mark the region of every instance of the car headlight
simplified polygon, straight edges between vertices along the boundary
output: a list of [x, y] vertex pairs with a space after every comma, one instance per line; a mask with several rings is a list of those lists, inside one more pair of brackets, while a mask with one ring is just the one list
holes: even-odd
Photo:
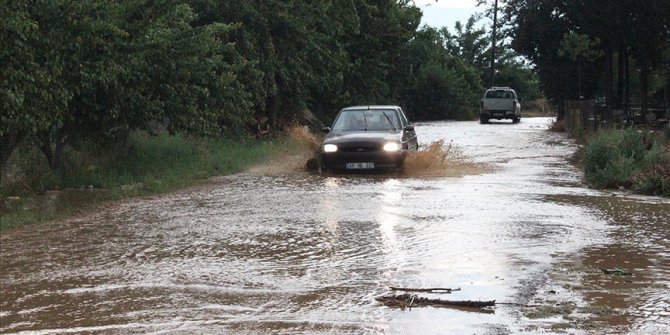
[[400, 150], [401, 148], [400, 143], [394, 142], [389, 142], [384, 145], [383, 150], [387, 152], [395, 152]]
[[323, 152], [329, 153], [332, 152], [336, 152], [338, 150], [337, 145], [333, 144], [325, 144], [323, 147]]

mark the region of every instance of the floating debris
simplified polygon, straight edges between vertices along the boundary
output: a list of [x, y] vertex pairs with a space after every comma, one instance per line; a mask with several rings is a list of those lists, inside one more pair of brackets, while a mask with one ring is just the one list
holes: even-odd
[[601, 269], [605, 275], [606, 274], [616, 275], [623, 276], [628, 276], [632, 275], [632, 273], [624, 270], [621, 268], [612, 268], [610, 269]]
[[395, 291], [417, 292], [439, 293], [450, 293], [453, 291], [459, 291], [462, 289], [458, 288], [454, 289], [450, 288], [409, 288], [393, 287], [389, 287], [390, 290]]
[[468, 300], [464, 301], [460, 301], [424, 298], [413, 294], [401, 294], [403, 295], [387, 296], [377, 297], [376, 300], [389, 307], [400, 308], [424, 307], [430, 306], [437, 307], [451, 307], [474, 308], [480, 309], [487, 307], [491, 307], [495, 305], [495, 300], [487, 301], [472, 301]]

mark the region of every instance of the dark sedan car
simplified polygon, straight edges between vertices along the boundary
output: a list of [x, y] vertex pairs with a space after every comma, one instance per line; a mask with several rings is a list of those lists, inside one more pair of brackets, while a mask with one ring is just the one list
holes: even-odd
[[400, 168], [408, 151], [414, 151], [418, 149], [417, 138], [414, 128], [407, 119], [401, 108], [397, 106], [356, 106], [342, 109], [338, 114], [331, 128], [327, 127], [322, 130], [327, 134], [322, 144], [319, 158], [322, 169], [337, 171], [344, 171]]

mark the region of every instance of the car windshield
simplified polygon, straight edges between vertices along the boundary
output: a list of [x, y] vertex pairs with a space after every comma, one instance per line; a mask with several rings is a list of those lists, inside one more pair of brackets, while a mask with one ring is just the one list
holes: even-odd
[[375, 109], [373, 110], [360, 110], [342, 111], [336, 120], [333, 126], [333, 131], [387, 131], [400, 129], [400, 125], [396, 111], [389, 109]]

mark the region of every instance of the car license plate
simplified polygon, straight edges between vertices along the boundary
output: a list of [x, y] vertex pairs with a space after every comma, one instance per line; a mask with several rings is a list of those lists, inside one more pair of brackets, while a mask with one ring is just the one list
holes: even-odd
[[358, 162], [354, 163], [347, 163], [346, 165], [346, 169], [374, 169], [374, 162]]

